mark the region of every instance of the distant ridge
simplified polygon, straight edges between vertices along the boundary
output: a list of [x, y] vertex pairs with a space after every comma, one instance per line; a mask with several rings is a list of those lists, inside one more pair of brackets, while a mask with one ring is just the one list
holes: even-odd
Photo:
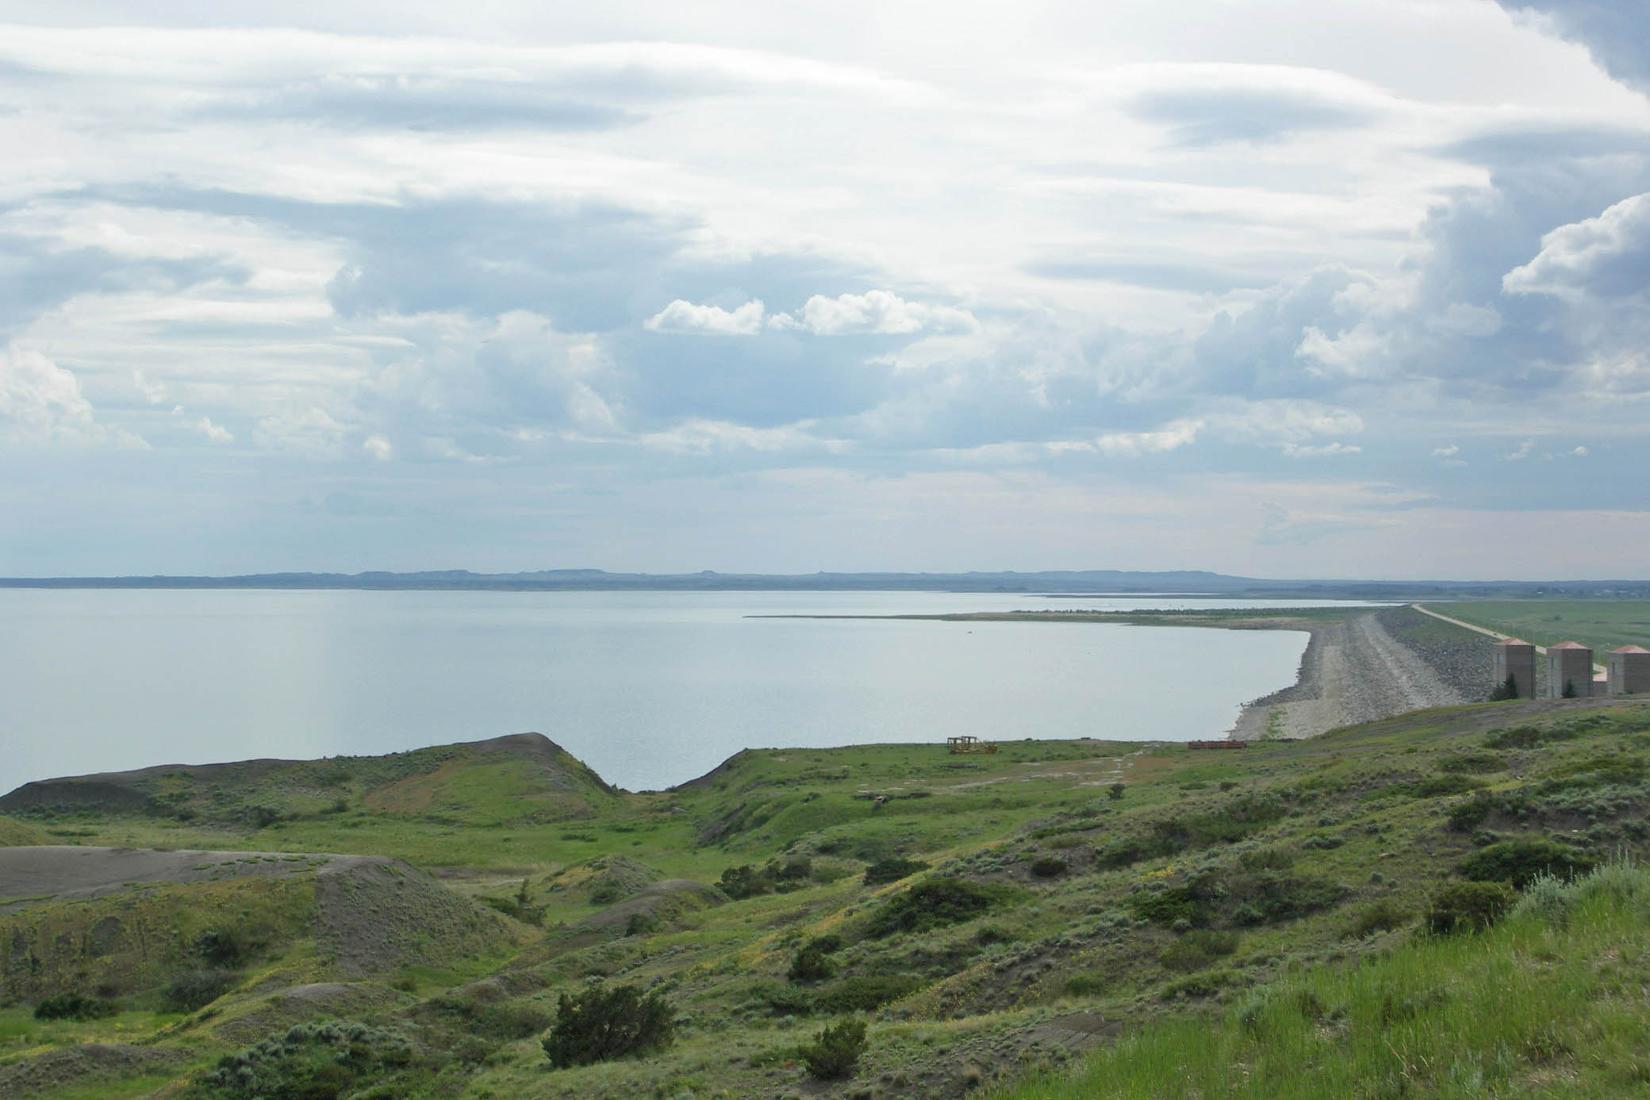
[[894, 591], [983, 592], [1072, 595], [1162, 593], [1166, 594], [1290, 598], [1358, 598], [1397, 600], [1503, 596], [1627, 597], [1650, 598], [1650, 580], [1530, 581], [1421, 581], [1262, 579], [1197, 570], [1163, 571], [1073, 570], [934, 573], [893, 572], [778, 574], [700, 572], [676, 574], [623, 573], [591, 568], [564, 568], [504, 573], [479, 573], [464, 569], [405, 572], [371, 571], [356, 573], [283, 572], [230, 576], [139, 576], [0, 578], [0, 588], [130, 589], [449, 590], [537, 591]]

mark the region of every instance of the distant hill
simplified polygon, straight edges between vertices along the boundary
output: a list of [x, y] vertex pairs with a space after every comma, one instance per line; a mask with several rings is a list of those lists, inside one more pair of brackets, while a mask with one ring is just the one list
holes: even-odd
[[1650, 580], [1534, 581], [1393, 581], [1346, 579], [1272, 579], [1235, 576], [1200, 570], [1160, 571], [1085, 570], [1066, 571], [925, 573], [896, 572], [775, 574], [700, 572], [681, 574], [622, 573], [582, 568], [482, 574], [465, 570], [340, 573], [287, 572], [233, 576], [147, 576], [0, 578], [0, 588], [474, 590], [533, 591], [917, 591], [1037, 593], [1041, 594], [1156, 593], [1293, 598], [1432, 599], [1455, 597], [1650, 598]]
[[540, 734], [529, 733], [374, 757], [341, 757], [304, 761], [264, 759], [209, 765], [163, 765], [128, 771], [30, 782], [0, 798], [0, 812], [27, 817], [94, 814], [100, 817], [164, 818], [203, 824], [261, 827], [348, 814], [439, 816], [465, 826], [492, 826], [523, 820], [548, 821], [589, 817], [616, 797], [615, 791], [584, 764]]

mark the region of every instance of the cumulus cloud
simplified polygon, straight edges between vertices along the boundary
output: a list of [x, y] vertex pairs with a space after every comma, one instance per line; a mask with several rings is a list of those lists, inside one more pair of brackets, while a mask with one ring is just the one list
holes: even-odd
[[1434, 448], [1431, 452], [1432, 457], [1446, 459], [1453, 458], [1460, 454], [1461, 448], [1454, 443]]
[[1548, 294], [1572, 300], [1591, 295], [1611, 299], [1650, 294], [1650, 192], [1633, 196], [1609, 207], [1598, 216], [1551, 230], [1542, 239], [1540, 252], [1529, 262], [1510, 271], [1503, 278], [1504, 289], [1513, 294]]
[[905, 300], [893, 292], [878, 289], [862, 293], [847, 293], [834, 297], [814, 295], [795, 313], [776, 314], [767, 321], [769, 326], [777, 330], [798, 331], [820, 336], [866, 335], [911, 335], [923, 332], [942, 333], [965, 333], [977, 330], [978, 322], [968, 311], [948, 306]]
[[675, 299], [644, 322], [644, 328], [656, 332], [671, 332], [716, 335], [750, 336], [762, 331], [765, 312], [764, 303], [754, 299], [730, 311], [714, 305], [691, 303], [682, 299]]
[[1361, 446], [1344, 444], [1336, 441], [1326, 444], [1318, 445], [1287, 443], [1282, 444], [1283, 453], [1292, 458], [1303, 458], [1359, 454], [1362, 450]]
[[140, 448], [148, 445], [139, 437], [121, 429], [100, 424], [75, 375], [36, 349], [10, 344], [0, 348], [0, 441], [27, 446], [69, 445], [74, 446], [109, 445]]

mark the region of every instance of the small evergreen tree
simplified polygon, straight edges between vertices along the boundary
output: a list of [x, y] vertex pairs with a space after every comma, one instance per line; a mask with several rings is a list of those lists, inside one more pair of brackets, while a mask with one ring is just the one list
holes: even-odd
[[1567, 679], [1562, 692], [1562, 698], [1577, 698], [1578, 694], [1573, 680]]
[[1124, 783], [1120, 782], [1113, 782], [1108, 789], [1109, 798], [1114, 801], [1119, 801], [1123, 799], [1126, 788]]
[[1497, 685], [1490, 695], [1490, 701], [1503, 701], [1517, 699], [1519, 695], [1516, 681], [1513, 675], [1509, 674], [1501, 684]]
[[574, 996], [560, 995], [556, 1022], [541, 1044], [552, 1065], [558, 1069], [650, 1053], [667, 1047], [674, 1040], [675, 1020], [673, 1007], [657, 992], [644, 994], [638, 985], [625, 985], [609, 989], [597, 984]]
[[811, 1076], [819, 1080], [841, 1080], [852, 1076], [866, 1047], [866, 1026], [864, 1021], [849, 1019], [822, 1029], [814, 1042], [801, 1048], [800, 1054]]

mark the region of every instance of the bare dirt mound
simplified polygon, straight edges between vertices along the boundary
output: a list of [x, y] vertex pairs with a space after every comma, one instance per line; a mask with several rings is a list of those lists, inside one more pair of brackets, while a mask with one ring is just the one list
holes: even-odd
[[19, 1099], [47, 1095], [74, 1085], [88, 1084], [102, 1079], [123, 1078], [172, 1069], [183, 1061], [182, 1052], [119, 1044], [85, 1044], [78, 1046], [54, 1050], [0, 1066], [0, 1096]]
[[449, 891], [432, 877], [398, 860], [366, 859], [323, 867], [316, 879], [318, 944], [331, 956], [339, 972], [349, 976], [379, 974], [410, 964], [445, 965], [523, 943], [526, 930], [503, 916]]

